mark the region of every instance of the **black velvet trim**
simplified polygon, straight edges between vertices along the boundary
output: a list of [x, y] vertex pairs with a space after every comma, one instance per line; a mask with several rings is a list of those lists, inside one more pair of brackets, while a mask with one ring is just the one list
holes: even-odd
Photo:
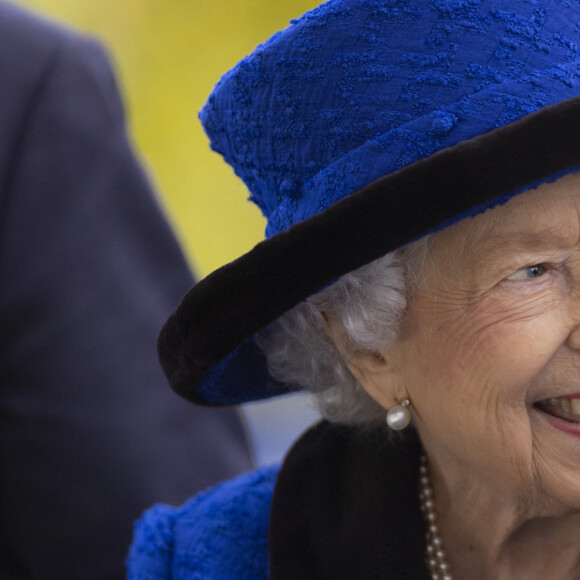
[[345, 580], [430, 580], [430, 575], [424, 562], [425, 546], [425, 527], [418, 500], [418, 472], [421, 447], [415, 432], [410, 430], [399, 440], [389, 443], [384, 428], [372, 434], [362, 434], [351, 429], [323, 422], [309, 430], [295, 445], [285, 460], [277, 481], [272, 502], [269, 531], [270, 580], [318, 580], [322, 579]]
[[444, 150], [378, 180], [338, 202], [326, 210], [257, 245], [253, 250], [205, 278], [187, 293], [179, 307], [166, 323], [159, 338], [160, 360], [171, 385], [179, 394], [197, 403], [209, 403], [195, 389], [211, 367], [223, 359], [239, 345], [299, 302], [318, 291], [333, 280], [421, 236], [477, 206], [491, 202], [580, 163], [580, 97], [541, 110], [513, 123]]

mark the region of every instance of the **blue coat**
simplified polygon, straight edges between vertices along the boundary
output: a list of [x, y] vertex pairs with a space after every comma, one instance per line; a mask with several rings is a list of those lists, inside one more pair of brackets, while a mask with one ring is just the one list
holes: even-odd
[[384, 428], [364, 434], [347, 427], [340, 427], [323, 422], [309, 430], [291, 450], [281, 467], [264, 468], [210, 489], [179, 508], [157, 505], [137, 522], [134, 541], [128, 561], [130, 580], [322, 580], [430, 580], [430, 575], [424, 563], [425, 545], [425, 528], [417, 495], [418, 470], [421, 447], [413, 432], [391, 442]]
[[163, 505], [157, 505], [147, 512], [136, 525], [134, 543], [129, 561], [129, 580], [178, 579], [196, 580], [207, 579], [234, 580], [259, 580], [268, 578], [268, 559], [267, 538], [270, 507], [279, 465], [260, 469], [214, 487], [200, 494], [179, 508]]
[[192, 283], [188, 267], [160, 210], [146, 175], [134, 154], [127, 135], [123, 109], [108, 58], [98, 44], [0, 1], [0, 471], [0, 579], [5, 580], [118, 580], [126, 576], [124, 561], [131, 537], [133, 520], [155, 501], [182, 502], [193, 492], [251, 467], [249, 448], [235, 410], [199, 410], [184, 403], [171, 392], [157, 362], [155, 343], [161, 325]]

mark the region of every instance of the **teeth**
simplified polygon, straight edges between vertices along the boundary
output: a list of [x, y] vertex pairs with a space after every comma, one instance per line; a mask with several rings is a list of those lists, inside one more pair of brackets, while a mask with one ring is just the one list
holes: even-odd
[[565, 411], [569, 412], [573, 412], [580, 415], [580, 399], [552, 398], [548, 400], [549, 405], [555, 406], [559, 407]]

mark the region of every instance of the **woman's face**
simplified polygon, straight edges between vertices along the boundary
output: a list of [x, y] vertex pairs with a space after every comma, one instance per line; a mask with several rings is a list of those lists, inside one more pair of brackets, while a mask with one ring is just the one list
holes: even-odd
[[474, 477], [502, 493], [532, 500], [549, 514], [555, 510], [580, 509], [580, 173], [516, 197], [505, 205], [455, 225], [431, 237], [432, 252], [398, 341], [383, 353], [390, 376], [386, 382], [409, 395], [416, 425], [436, 471], [454, 473], [471, 481]]

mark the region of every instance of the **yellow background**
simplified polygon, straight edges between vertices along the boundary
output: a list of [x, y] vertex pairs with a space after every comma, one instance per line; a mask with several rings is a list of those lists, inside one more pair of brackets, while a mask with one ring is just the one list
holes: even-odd
[[50, 16], [98, 37], [112, 52], [128, 112], [130, 130], [164, 201], [170, 218], [198, 276], [202, 276], [248, 250], [263, 237], [265, 221], [257, 208], [246, 200], [247, 193], [242, 183], [216, 153], [210, 152], [207, 140], [197, 120], [197, 113], [220, 76], [261, 42], [318, 2], [310, 0], [19, 0], [20, 4]]

